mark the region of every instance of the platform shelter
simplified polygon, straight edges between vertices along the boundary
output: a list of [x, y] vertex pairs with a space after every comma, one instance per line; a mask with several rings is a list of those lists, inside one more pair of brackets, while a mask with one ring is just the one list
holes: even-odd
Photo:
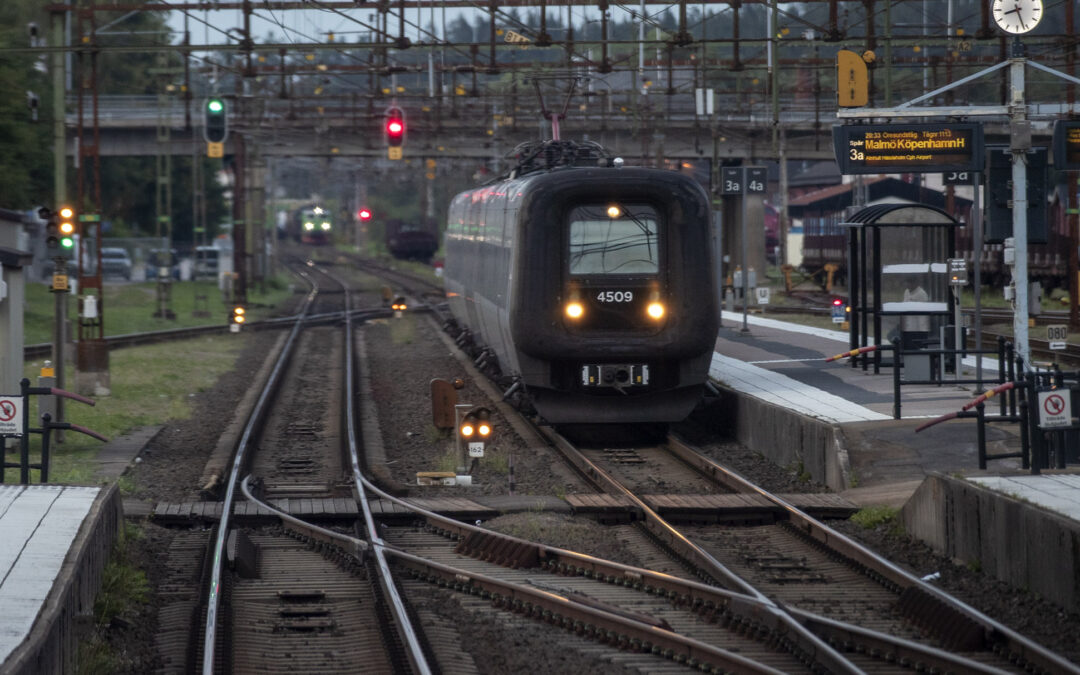
[[[953, 315], [954, 301], [949, 284], [948, 261], [954, 254], [958, 221], [942, 209], [924, 204], [890, 203], [864, 207], [840, 225], [849, 228], [850, 345], [852, 349], [870, 345], [887, 345], [899, 338], [904, 353], [943, 345], [944, 329]], [[915, 380], [931, 379], [931, 358], [911, 360], [904, 366], [924, 368], [926, 373], [915, 374]], [[875, 350], [870, 356], [876, 373], [883, 363], [891, 361], [891, 356]]]

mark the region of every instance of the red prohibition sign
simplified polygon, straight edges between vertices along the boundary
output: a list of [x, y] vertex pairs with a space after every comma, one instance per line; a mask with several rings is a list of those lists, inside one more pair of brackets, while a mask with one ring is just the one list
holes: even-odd
[[0, 402], [0, 422], [4, 422], [11, 421], [17, 415], [17, 408], [13, 402], [5, 400]]
[[1054, 415], [1059, 415], [1064, 411], [1065, 405], [1063, 397], [1058, 394], [1052, 394], [1045, 399], [1043, 406], [1047, 414]]

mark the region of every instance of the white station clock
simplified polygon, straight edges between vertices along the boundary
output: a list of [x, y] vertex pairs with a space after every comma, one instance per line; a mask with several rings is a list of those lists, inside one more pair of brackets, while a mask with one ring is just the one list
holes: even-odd
[[992, 13], [995, 21], [999, 28], [1007, 33], [1017, 35], [1026, 33], [1034, 29], [1040, 21], [1043, 11], [1043, 5], [1042, 0], [993, 0]]

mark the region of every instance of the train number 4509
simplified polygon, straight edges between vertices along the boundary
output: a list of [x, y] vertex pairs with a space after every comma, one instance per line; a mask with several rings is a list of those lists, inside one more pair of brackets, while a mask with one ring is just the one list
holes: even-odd
[[600, 291], [597, 296], [597, 301], [601, 303], [627, 303], [633, 301], [633, 291]]

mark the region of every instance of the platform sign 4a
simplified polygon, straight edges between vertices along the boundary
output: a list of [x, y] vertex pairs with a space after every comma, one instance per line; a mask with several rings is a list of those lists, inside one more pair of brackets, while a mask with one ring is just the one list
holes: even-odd
[[1049, 349], [1054, 350], [1065, 350], [1068, 338], [1068, 326], [1065, 324], [1047, 325], [1047, 339], [1049, 343]]
[[22, 407], [24, 404], [24, 400], [22, 396], [0, 396], [0, 437], [20, 437], [24, 434]]
[[1071, 413], [1072, 409], [1071, 402], [1071, 391], [1067, 389], [1057, 389], [1038, 392], [1038, 403], [1039, 427], [1044, 429], [1067, 427], [1072, 425]]

